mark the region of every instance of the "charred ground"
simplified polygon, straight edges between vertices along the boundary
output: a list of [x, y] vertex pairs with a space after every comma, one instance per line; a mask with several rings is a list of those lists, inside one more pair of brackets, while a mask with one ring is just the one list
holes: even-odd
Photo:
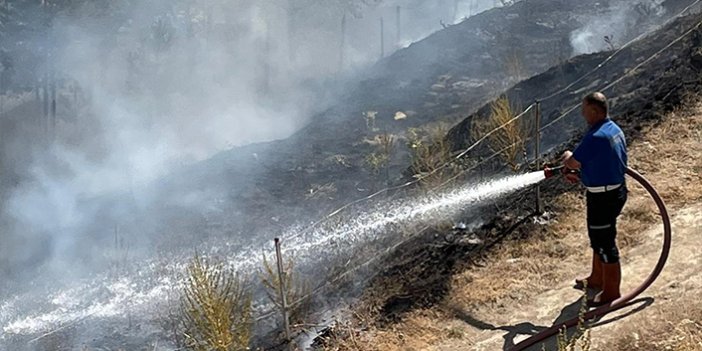
[[[387, 58], [364, 74], [361, 82], [354, 82], [342, 103], [315, 117], [309, 125], [287, 140], [251, 145], [224, 152], [207, 161], [189, 167], [143, 189], [159, 198], [146, 209], [130, 205], [123, 195], [116, 195], [109, 202], [86, 200], [86, 206], [121, 206], [124, 218], [103, 217], [96, 227], [110, 227], [118, 223], [137, 244], [147, 238], [168, 237], [154, 246], [165, 251], [180, 247], [181, 242], [191, 242], [194, 234], [203, 242], [209, 237], [237, 238], [235, 245], [259, 243], [280, 232], [281, 228], [305, 218], [315, 218], [349, 201], [366, 196], [385, 185], [385, 181], [364, 167], [364, 157], [373, 149], [365, 140], [385, 131], [400, 135], [406, 130], [440, 120], [457, 123], [447, 136], [456, 151], [471, 143], [470, 121], [487, 116], [488, 102], [520, 79], [506, 67], [513, 54], [519, 56], [522, 78], [535, 76], [505, 91], [508, 98], [524, 106], [559, 89], [593, 69], [613, 52], [585, 55], [569, 59], [568, 34], [583, 24], [588, 15], [598, 15], [593, 1], [572, 2], [538, 0], [488, 11], [447, 28]], [[404, 312], [439, 301], [446, 294], [448, 277], [471, 260], [477, 261], [497, 243], [522, 237], [524, 218], [530, 214], [532, 200], [528, 191], [508, 198], [482, 213], [467, 211], [465, 220], [471, 222], [482, 220], [488, 223], [475, 233], [446, 241], [444, 228], [428, 228], [419, 237], [395, 249], [390, 256], [354, 276], [349, 276], [333, 287], [340, 301], [373, 276], [362, 300], [380, 324], [401, 318]], [[688, 92], [697, 90], [702, 57], [699, 47], [700, 34], [696, 31], [621, 82], [610, 94], [615, 114], [634, 143], [640, 127], [658, 122], [663, 112], [675, 107]], [[596, 89], [624, 75], [631, 66], [657, 51], [700, 20], [693, 16], [681, 19], [617, 54], [608, 64], [571, 89], [541, 104], [547, 124], [580, 99], [585, 91]], [[545, 133], [544, 145], [556, 152], [583, 128], [575, 114], [554, 125], [558, 133]], [[400, 148], [390, 162], [391, 181], [395, 183], [407, 180], [408, 151]], [[196, 212], [179, 206], [179, 200], [192, 194], [214, 195], [211, 206]], [[458, 180], [469, 181], [505, 172], [502, 163], [494, 161]], [[621, 38], [633, 38], [662, 20], [639, 18], [630, 33], [621, 33]], [[377, 110], [376, 129], [368, 128], [362, 113]], [[550, 182], [546, 200], [570, 189]], [[88, 248], [94, 239], [88, 230], [78, 236]], [[489, 154], [483, 147], [467, 156], [476, 160]], [[86, 249], [79, 262], [88, 265], [95, 260]], [[669, 14], [682, 7], [679, 2], [667, 1]], [[332, 183], [334, 191], [317, 193], [310, 191]], [[393, 118], [399, 110], [409, 117], [398, 121]], [[236, 187], [222, 183], [222, 179], [238, 180]], [[382, 247], [391, 244], [380, 240], [372, 245]], [[473, 235], [487, 243], [476, 245]], [[359, 261], [365, 248], [357, 248]], [[152, 208], [161, 215], [154, 219]], [[325, 275], [337, 273], [331, 267]]]

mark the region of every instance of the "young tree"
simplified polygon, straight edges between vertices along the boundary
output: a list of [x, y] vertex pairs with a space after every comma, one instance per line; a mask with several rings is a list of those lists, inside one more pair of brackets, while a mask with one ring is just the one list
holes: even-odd
[[526, 115], [519, 119], [513, 120], [520, 109], [514, 107], [510, 101], [506, 96], [502, 96], [491, 103], [491, 112], [486, 121], [479, 121], [473, 118], [472, 127], [472, 133], [473, 139], [477, 141], [490, 133], [487, 139], [488, 145], [491, 151], [500, 155], [505, 163], [513, 170], [518, 171], [520, 156], [526, 155], [526, 141], [533, 128], [531, 128], [532, 123], [528, 123], [530, 115]]
[[221, 263], [213, 263], [197, 255], [189, 263], [181, 304], [183, 320], [183, 333], [187, 348], [196, 351], [235, 351], [248, 349], [251, 334], [252, 320], [251, 295], [247, 290], [243, 281]]

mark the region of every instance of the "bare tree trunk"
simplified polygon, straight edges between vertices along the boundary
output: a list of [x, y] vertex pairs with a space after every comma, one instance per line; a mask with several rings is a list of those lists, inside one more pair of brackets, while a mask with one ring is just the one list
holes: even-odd
[[41, 99], [41, 90], [40, 82], [37, 78], [37, 80], [35, 80], [34, 92], [35, 104], [38, 117], [37, 118], [39, 126], [38, 126], [41, 130], [43, 133], [43, 121], [41, 117], [42, 104]]
[[49, 109], [49, 90], [48, 77], [48, 73], [45, 73], [42, 84], [42, 90], [43, 88], [42, 95], [43, 99], [42, 104], [43, 112], [42, 117], [44, 128], [44, 136], [47, 141], [50, 137], [50, 132]]
[[270, 93], [271, 79], [271, 64], [272, 66], [271, 57], [270, 47], [271, 35], [271, 31], [270, 26], [268, 23], [266, 26], [266, 35], [264, 47], [264, 75], [263, 80], [264, 78], [263, 86], [264, 94], [267, 95]]
[[4, 104], [5, 90], [6, 92], [5, 85], [5, 81], [0, 75], [0, 115], [1, 117], [4, 113]]
[[296, 39], [296, 34], [295, 36], [296, 29], [296, 25], [295, 21], [296, 11], [293, 0], [288, 0], [287, 17], [288, 52], [289, 56], [289, 62], [292, 63], [296, 62], [297, 51], [295, 43]]
[[346, 13], [344, 13], [342, 17], [341, 24], [340, 50], [339, 57], [339, 72], [342, 72], [344, 68], [345, 60], [345, 49], [346, 27]]
[[396, 8], [396, 46], [399, 48], [401, 44], [401, 6], [398, 5]]
[[380, 19], [380, 57], [381, 59], [384, 58], [385, 54], [384, 32], [384, 20], [382, 16]]
[[52, 73], [51, 80], [51, 107], [50, 105], [51, 111], [51, 142], [55, 141], [57, 132], [57, 117], [56, 112], [57, 108], [56, 91], [56, 80], [55, 75], [56, 74]]

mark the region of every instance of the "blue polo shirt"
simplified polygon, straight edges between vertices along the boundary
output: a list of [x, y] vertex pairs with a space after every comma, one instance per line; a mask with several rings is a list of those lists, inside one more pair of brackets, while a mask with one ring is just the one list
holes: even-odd
[[581, 164], [581, 180], [585, 186], [591, 187], [620, 184], [624, 182], [624, 177], [627, 165], [627, 150], [625, 137], [623, 132], [618, 125], [609, 118], [599, 122], [591, 127], [573, 153], [573, 157]]

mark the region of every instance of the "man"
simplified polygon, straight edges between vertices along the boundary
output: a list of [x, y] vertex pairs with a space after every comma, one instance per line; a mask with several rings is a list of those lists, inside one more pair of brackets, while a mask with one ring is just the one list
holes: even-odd
[[563, 155], [563, 162], [566, 169], [580, 170], [579, 174], [567, 172], [567, 180], [575, 184], [579, 178], [587, 189], [586, 197], [588, 234], [593, 252], [591, 273], [587, 278], [576, 279], [575, 287], [582, 290], [584, 286], [601, 291], [587, 303], [592, 307], [608, 304], [620, 297], [621, 270], [618, 249], [616, 245], [616, 221], [627, 199], [627, 190], [624, 177], [627, 164], [627, 153], [625, 137], [618, 125], [609, 118], [607, 99], [602, 93], [596, 92], [586, 96], [582, 103], [582, 113], [590, 128], [574, 152], [566, 151]]

